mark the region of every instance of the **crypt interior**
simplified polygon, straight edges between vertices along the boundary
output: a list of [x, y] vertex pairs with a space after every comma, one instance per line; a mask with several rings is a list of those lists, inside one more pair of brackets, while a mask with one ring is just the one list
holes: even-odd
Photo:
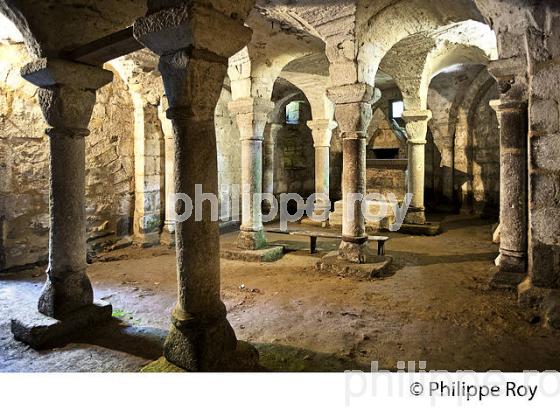
[[[425, 361], [427, 369], [466, 370], [560, 370], [560, 5], [551, 0], [127, 0], [0, 0], [0, 372], [313, 371], [368, 370], [373, 360], [383, 369], [395, 370], [399, 361]], [[293, 200], [285, 203], [294, 217], [282, 232], [273, 202], [297, 193], [311, 204], [312, 213], [301, 215]], [[175, 193], [196, 197], [200, 189], [219, 198], [202, 202], [198, 218], [177, 219], [187, 206]], [[365, 197], [349, 201], [351, 192]], [[383, 218], [368, 218], [383, 209]], [[398, 211], [408, 203], [406, 216]]]

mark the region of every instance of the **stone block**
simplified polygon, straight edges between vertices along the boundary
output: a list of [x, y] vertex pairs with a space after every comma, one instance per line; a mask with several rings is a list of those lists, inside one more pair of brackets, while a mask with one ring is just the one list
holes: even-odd
[[252, 262], [274, 262], [282, 258], [284, 251], [284, 246], [277, 246], [269, 245], [262, 249], [254, 250], [247, 250], [238, 248], [233, 244], [227, 244], [221, 247], [220, 256], [225, 259]]
[[95, 303], [69, 313], [63, 318], [59, 320], [44, 315], [36, 311], [30, 312], [24, 316], [17, 318], [11, 320], [11, 330], [16, 340], [23, 342], [36, 349], [52, 345], [59, 341], [63, 341], [67, 337], [76, 331], [91, 327], [101, 322], [110, 320], [112, 315], [112, 305], [103, 301], [97, 301]]
[[534, 100], [531, 106], [531, 130], [538, 132], [554, 133], [558, 131], [560, 127], [560, 113], [558, 103], [552, 100]]
[[553, 174], [549, 174], [533, 173], [531, 176], [531, 182], [530, 186], [531, 194], [531, 204], [533, 208], [546, 206], [547, 207], [555, 207], [560, 208], [560, 176]]
[[339, 251], [333, 251], [324, 256], [320, 261], [316, 262], [315, 269], [320, 272], [325, 272], [341, 276], [360, 279], [372, 279], [385, 277], [391, 274], [389, 268], [392, 262], [392, 258], [388, 256], [368, 255], [366, 263], [355, 263], [339, 258]]
[[518, 285], [524, 280], [526, 276], [526, 272], [509, 272], [503, 271], [498, 269], [491, 275], [489, 283], [490, 287], [497, 289], [517, 289]]
[[530, 139], [531, 149], [531, 168], [537, 168], [552, 171], [560, 171], [560, 161], [557, 160], [560, 156], [560, 134], [554, 134], [540, 137], [534, 137]]

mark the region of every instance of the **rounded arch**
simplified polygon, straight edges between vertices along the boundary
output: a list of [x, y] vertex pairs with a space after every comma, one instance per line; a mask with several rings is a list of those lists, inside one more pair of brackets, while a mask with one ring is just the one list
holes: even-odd
[[324, 54], [320, 53], [313, 55], [297, 58], [284, 67], [279, 75], [286, 80], [302, 91], [310, 105], [313, 119], [332, 119], [334, 115], [334, 105], [331, 100], [327, 98], [327, 88], [329, 84], [329, 62]]
[[37, 36], [35, 31], [31, 26], [29, 21], [23, 13], [12, 1], [0, 0], [0, 13], [3, 15], [18, 29], [22, 36], [28, 50], [31, 55], [35, 57], [39, 57], [43, 56], [43, 50]]
[[[486, 64], [497, 55], [495, 35], [487, 25], [473, 21], [467, 21], [449, 26], [428, 34], [424, 33], [411, 36], [404, 38], [389, 51], [381, 62], [380, 67], [394, 78], [402, 93], [406, 109], [421, 110], [427, 109], [428, 90], [432, 79], [440, 72], [448, 67], [459, 64]], [[406, 56], [408, 64], [403, 64], [403, 56]]]
[[283, 68], [291, 62], [300, 58], [324, 51], [325, 46], [323, 41], [317, 38], [309, 36], [305, 37], [291, 35], [282, 30], [278, 25], [270, 25], [257, 11], [253, 10], [246, 23], [253, 29], [253, 36], [250, 44], [239, 52], [230, 58], [228, 72], [232, 85], [232, 96], [234, 100], [247, 97], [260, 98], [270, 100], [275, 82]]
[[[387, 0], [377, 2], [373, 5], [367, 0], [358, 0], [357, 25], [358, 42], [360, 46], [358, 54], [358, 73], [359, 81], [374, 85], [374, 79], [380, 64], [387, 53], [398, 43], [409, 36], [421, 33], [428, 33], [451, 24], [469, 20], [482, 22], [485, 20], [472, 0], [443, 0], [436, 2], [429, 0], [401, 0], [396, 2]], [[395, 24], [396, 20], [400, 24]]]

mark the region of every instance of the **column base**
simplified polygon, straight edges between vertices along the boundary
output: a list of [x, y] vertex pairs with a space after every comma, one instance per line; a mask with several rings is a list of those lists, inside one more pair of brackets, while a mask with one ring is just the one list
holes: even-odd
[[227, 244], [221, 247], [220, 253], [220, 257], [225, 259], [249, 262], [274, 262], [282, 258], [284, 253], [284, 246], [267, 246], [261, 249], [249, 250], [245, 249], [241, 249], [235, 245]]
[[405, 217], [404, 222], [407, 224], [413, 224], [422, 225], [426, 224], [425, 210], [423, 209], [414, 208], [410, 207]]
[[62, 318], [58, 320], [35, 311], [23, 317], [17, 318], [11, 320], [11, 330], [15, 339], [24, 343], [35, 349], [54, 345], [59, 341], [63, 341], [66, 337], [79, 330], [91, 327], [101, 322], [110, 320], [112, 316], [112, 305], [103, 301], [98, 301], [67, 314]]
[[236, 240], [236, 244], [237, 248], [245, 250], [256, 250], [264, 248], [267, 246], [266, 238], [263, 230], [253, 231], [248, 231], [241, 229], [238, 236]]
[[509, 251], [500, 248], [500, 255], [496, 258], [495, 263], [501, 271], [507, 272], [520, 273], [525, 273], [527, 269], [527, 259], [525, 254], [517, 252]]
[[509, 272], [500, 270], [496, 270], [492, 275], [489, 282], [490, 287], [497, 289], [517, 289], [518, 285], [524, 280], [526, 276], [526, 272]]
[[[236, 349], [227, 368], [221, 369], [222, 371], [235, 372], [249, 372], [262, 371], [263, 369], [259, 364], [259, 355], [257, 350], [250, 344], [244, 341], [238, 341]], [[174, 373], [187, 372], [187, 370], [177, 366], [169, 361], [163, 356], [158, 359], [150, 363], [141, 369], [140, 372], [147, 373]]]
[[519, 284], [518, 288], [518, 302], [521, 307], [532, 310], [536, 313], [541, 316], [545, 325], [556, 329], [560, 329], [560, 289], [555, 289], [541, 288], [533, 285], [533, 284], [529, 276], [524, 281]]
[[171, 247], [175, 245], [175, 232], [170, 232], [165, 226], [161, 234], [160, 240], [160, 244], [162, 245]]
[[[234, 331], [225, 317], [210, 323], [186, 325], [180, 330], [174, 323], [171, 327], [164, 345], [164, 360], [186, 371], [207, 371], [211, 372], [222, 371], [249, 371], [256, 370], [258, 366], [258, 353], [254, 347], [247, 343], [237, 342]], [[158, 371], [156, 367], [153, 371]]]
[[341, 243], [337, 252], [337, 256], [339, 260], [352, 263], [358, 264], [367, 263], [368, 260], [370, 260], [372, 256], [376, 256], [371, 251], [368, 246], [367, 241], [367, 237], [361, 238], [355, 242], [347, 241], [343, 239]]
[[333, 251], [324, 256], [320, 261], [316, 262], [315, 269], [320, 272], [324, 272], [340, 276], [361, 279], [375, 279], [389, 276], [392, 274], [389, 268], [392, 263], [392, 258], [387, 256], [380, 256], [372, 254], [367, 257], [362, 263], [351, 262], [340, 258], [339, 251]]
[[156, 232], [152, 233], [148, 233], [136, 236], [135, 236], [133, 240], [134, 244], [140, 247], [144, 248], [148, 248], [160, 244], [160, 236], [159, 232]]

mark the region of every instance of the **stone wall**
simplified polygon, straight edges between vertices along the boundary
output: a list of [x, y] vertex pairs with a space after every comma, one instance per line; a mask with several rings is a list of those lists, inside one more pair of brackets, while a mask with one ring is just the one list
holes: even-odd
[[484, 94], [474, 109], [474, 115], [472, 120], [473, 134], [473, 163], [472, 167], [473, 211], [484, 216], [493, 217], [497, 218], [499, 216], [500, 186], [500, 156], [499, 129], [498, 122], [495, 111], [490, 106], [490, 101], [495, 100], [499, 95], [497, 87], [493, 86]]
[[467, 66], [462, 70], [440, 74], [432, 80], [429, 91], [428, 106], [433, 116], [429, 124], [428, 141], [426, 148], [426, 201], [432, 208], [450, 204], [465, 211], [495, 216], [499, 202], [499, 135], [498, 124], [495, 112], [489, 105], [489, 101], [498, 97], [497, 85], [483, 66]]
[[529, 73], [532, 77], [529, 92], [529, 250], [529, 272], [534, 286], [545, 288], [560, 288], [560, 110], [559, 106], [560, 96], [560, 22], [560, 5], [550, 5], [546, 13], [541, 16], [542, 20], [538, 20], [539, 27], [528, 31], [527, 42], [529, 49]]
[[[49, 220], [48, 209], [49, 159], [48, 141], [44, 133], [46, 126], [36, 99], [36, 88], [22, 79], [19, 74], [19, 69], [30, 60], [24, 45], [3, 43], [0, 46], [0, 270], [12, 269], [32, 264], [45, 262], [47, 257]], [[91, 125], [91, 135], [86, 138], [86, 183], [87, 227], [90, 247], [98, 247], [130, 233], [133, 208], [133, 184], [134, 178], [132, 137], [133, 131], [132, 103], [124, 83], [115, 76], [116, 80], [99, 91]]]
[[277, 136], [275, 156], [275, 163], [274, 190], [275, 194], [284, 193], [297, 193], [305, 197], [315, 192], [315, 159], [312, 134], [306, 124], [311, 118], [310, 107], [306, 104], [300, 104], [300, 117], [299, 124], [295, 125], [286, 124], [284, 127], [278, 130]]
[[407, 158], [407, 149], [406, 144], [399, 140], [392, 129], [390, 121], [390, 105], [392, 100], [398, 100], [402, 98], [399, 90], [397, 87], [383, 90], [381, 99], [377, 102], [373, 108], [373, 115], [368, 130], [368, 158], [375, 158], [373, 154], [373, 150], [378, 149], [398, 149], [397, 158]]
[[406, 183], [407, 159], [381, 160], [367, 160], [366, 183], [368, 193], [379, 193], [383, 195], [394, 194], [398, 201], [403, 201], [407, 190]]
[[215, 123], [218, 154], [218, 182], [220, 190], [220, 219], [227, 220], [237, 216], [231, 214], [231, 203], [232, 185], [241, 185], [241, 145], [239, 132], [236, 122], [229, 112], [228, 108], [228, 104], [231, 100], [231, 92], [226, 85], [223, 89], [215, 111]]
[[426, 201], [434, 206], [436, 202], [445, 202], [449, 204], [454, 200], [453, 175], [460, 177], [460, 168], [454, 167], [454, 162], [460, 162], [461, 158], [454, 158], [454, 148], [455, 124], [457, 120], [458, 109], [472, 81], [483, 67], [479, 66], [474, 66], [467, 70], [456, 72], [439, 74], [431, 81], [428, 97], [428, 105], [432, 112], [432, 119], [429, 124], [429, 128], [431, 135], [426, 147]]

